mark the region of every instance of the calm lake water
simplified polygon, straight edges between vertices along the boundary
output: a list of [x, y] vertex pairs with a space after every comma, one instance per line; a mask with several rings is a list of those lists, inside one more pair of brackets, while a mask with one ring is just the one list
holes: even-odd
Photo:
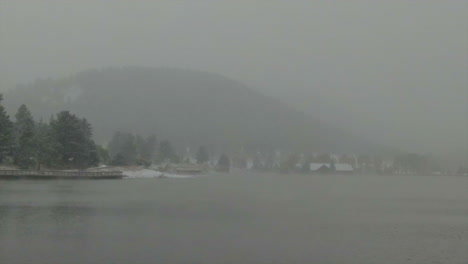
[[228, 175], [212, 175], [189, 179], [135, 179], [100, 181], [0, 181], [0, 263], [39, 263], [43, 264], [66, 263], [198, 263], [256, 263], [317, 263], [321, 264], [352, 263], [453, 263], [468, 264], [468, 177], [325, 175], [286, 175], [233, 173]]

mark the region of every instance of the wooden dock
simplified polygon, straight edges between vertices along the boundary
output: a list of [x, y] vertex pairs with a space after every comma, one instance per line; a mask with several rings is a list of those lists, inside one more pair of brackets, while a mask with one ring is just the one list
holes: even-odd
[[0, 180], [5, 179], [62, 179], [100, 179], [122, 179], [123, 175], [121, 171], [104, 171], [100, 172], [82, 171], [53, 171], [31, 170], [0, 170]]

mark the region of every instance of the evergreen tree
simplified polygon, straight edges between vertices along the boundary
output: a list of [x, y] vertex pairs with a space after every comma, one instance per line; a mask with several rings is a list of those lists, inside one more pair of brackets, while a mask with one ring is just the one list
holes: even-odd
[[273, 169], [274, 165], [274, 158], [273, 153], [268, 153], [266, 157], [265, 164], [265, 169], [269, 170]]
[[20, 106], [15, 116], [16, 120], [14, 124], [15, 132], [15, 146], [14, 159], [15, 163], [23, 169], [27, 169], [32, 167], [34, 165], [36, 157], [35, 127], [34, 121], [31, 113], [24, 104]]
[[53, 133], [58, 144], [58, 151], [60, 158], [59, 162], [63, 167], [84, 168], [97, 165], [99, 160], [98, 157], [96, 145], [92, 139], [92, 130], [91, 126], [86, 119], [80, 119], [68, 111], [63, 111], [58, 113], [56, 119], [52, 121], [51, 126]]
[[135, 136], [129, 133], [115, 132], [111, 140], [108, 145], [109, 154], [112, 160], [112, 165], [128, 165], [135, 164], [138, 154], [138, 147], [136, 143]]
[[98, 145], [97, 146], [97, 150], [100, 162], [102, 162], [104, 164], [109, 164], [110, 160], [110, 156], [108, 150], [103, 147], [104, 146]]
[[371, 161], [370, 157], [367, 155], [359, 155], [358, 158], [357, 162], [359, 167], [362, 171], [367, 171], [369, 168]]
[[171, 144], [168, 140], [164, 140], [166, 141], [162, 141], [159, 146], [158, 158], [157, 159], [158, 163], [167, 162], [165, 161], [174, 162], [178, 162], [178, 158]]
[[111, 165], [116, 166], [125, 166], [130, 165], [127, 162], [127, 161], [123, 155], [119, 153], [116, 155], [115, 155], [111, 161]]
[[132, 134], [128, 133], [129, 134], [125, 134], [123, 143], [122, 145], [120, 154], [123, 155], [124, 159], [125, 159], [127, 164], [135, 164], [135, 163], [137, 159], [137, 147], [135, 143], [135, 138]]
[[332, 159], [331, 155], [327, 153], [322, 153], [324, 154], [320, 154], [317, 158], [318, 162], [321, 163], [331, 163], [333, 159]]
[[123, 141], [123, 133], [122, 133], [118, 131], [114, 133], [107, 147], [110, 157], [112, 157], [112, 159], [122, 151]]
[[339, 158], [339, 162], [342, 163], [348, 164], [354, 167], [355, 167], [356, 164], [354, 156], [345, 154], [342, 154]]
[[258, 170], [262, 170], [263, 168], [263, 166], [258, 153], [256, 154], [255, 155], [253, 159], [253, 169]]
[[305, 160], [305, 161], [302, 165], [301, 172], [306, 173], [310, 172], [310, 163], [313, 163], [314, 158], [313, 155], [309, 155]]
[[329, 166], [330, 166], [330, 170], [333, 172], [337, 171], [336, 170], [336, 168], [335, 161], [332, 159]]
[[145, 160], [150, 162], [153, 161], [156, 148], [157, 144], [156, 136], [153, 134], [146, 139], [146, 142], [143, 147], [141, 151], [141, 158]]
[[209, 158], [208, 152], [204, 146], [200, 146], [198, 150], [196, 155], [196, 159], [198, 164], [202, 164], [208, 162]]
[[143, 156], [143, 154], [146, 143], [145, 139], [141, 136], [140, 135], [136, 135], [134, 138], [134, 142], [136, 150], [137, 155], [136, 155], [138, 160], [140, 160], [144, 159]]
[[51, 125], [52, 131], [56, 140], [58, 144], [58, 153], [60, 157], [59, 164], [63, 166], [71, 166], [76, 165], [76, 156], [80, 149], [80, 145], [83, 141], [80, 135], [80, 124], [79, 120], [76, 116], [71, 114], [67, 111], [58, 113], [56, 119], [51, 120]]
[[36, 124], [35, 137], [35, 145], [37, 169], [41, 169], [42, 164], [48, 167], [56, 167], [59, 163], [60, 156], [59, 155], [59, 145], [54, 136], [50, 125], [42, 122], [42, 120]]
[[13, 128], [13, 123], [10, 121], [9, 116], [1, 103], [3, 99], [3, 97], [1, 93], [0, 95], [0, 163], [3, 162], [5, 156], [6, 156], [11, 153], [13, 145], [14, 145]]
[[80, 123], [81, 131], [83, 139], [83, 143], [80, 154], [81, 161], [78, 165], [81, 167], [97, 166], [99, 163], [99, 157], [98, 148], [96, 144], [92, 138], [92, 127], [90, 123], [84, 118], [79, 121]]
[[297, 154], [295, 153], [291, 153], [285, 161], [283, 161], [280, 167], [281, 172], [288, 173], [289, 173], [297, 169], [296, 166], [299, 162], [300, 160], [300, 156]]
[[226, 154], [222, 154], [219, 159], [217, 165], [217, 167], [218, 171], [229, 172], [230, 168], [230, 161]]

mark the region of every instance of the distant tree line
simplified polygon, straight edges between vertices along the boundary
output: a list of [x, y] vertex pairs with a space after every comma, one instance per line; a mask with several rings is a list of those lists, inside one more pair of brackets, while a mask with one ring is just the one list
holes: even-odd
[[[63, 111], [51, 116], [49, 122], [35, 121], [32, 114], [25, 104], [21, 104], [12, 121], [2, 104], [3, 97], [0, 93], [0, 163], [6, 163], [15, 165], [22, 169], [39, 169], [43, 167], [57, 169], [83, 169], [98, 165], [99, 163], [117, 166], [140, 165], [148, 166], [152, 164], [173, 163], [181, 163], [181, 158], [177, 153], [169, 140], [158, 141], [154, 134], [145, 138], [131, 133], [116, 132], [106, 147], [98, 145], [93, 141], [92, 125], [84, 118], [80, 118], [68, 111]], [[201, 146], [196, 153], [195, 159], [197, 164], [207, 164], [211, 158], [205, 146]], [[226, 169], [229, 165], [229, 159], [223, 154], [218, 162], [221, 168]]]
[[438, 165], [437, 161], [429, 156], [413, 153], [405, 153], [394, 156], [393, 167], [395, 173], [402, 173], [421, 174], [425, 174], [437, 171], [441, 172], [441, 168]]
[[[80, 118], [66, 110], [52, 116], [48, 122], [41, 121], [35, 121], [29, 109], [23, 103], [11, 120], [2, 103], [4, 97], [0, 93], [0, 163], [10, 163], [24, 169], [38, 169], [42, 167], [62, 169], [81, 169], [96, 166], [100, 163], [118, 166], [159, 164], [164, 163], [192, 162], [190, 158], [179, 156], [169, 140], [158, 141], [155, 134], [145, 137], [131, 133], [115, 132], [106, 147], [97, 145], [93, 140], [92, 125], [84, 118]], [[276, 156], [274, 152], [261, 153], [257, 152], [252, 157], [252, 168], [258, 170], [271, 170], [287, 172], [308, 172], [310, 163], [326, 163], [332, 166], [336, 163], [343, 163], [350, 164], [361, 172], [391, 173], [404, 174], [424, 174], [441, 170], [436, 161], [429, 156], [412, 153], [403, 153], [395, 155], [390, 165], [388, 161], [384, 163], [384, 159], [378, 156], [354, 155], [333, 156], [326, 153], [315, 155], [308, 155], [293, 153], [282, 158]], [[199, 164], [206, 164], [210, 162], [210, 155], [205, 146], [201, 146], [195, 154], [195, 162]], [[230, 167], [230, 159], [224, 154], [219, 159], [217, 165], [220, 170]], [[246, 157], [239, 156], [233, 159], [235, 166], [246, 167]], [[467, 173], [468, 168], [462, 167], [457, 171], [458, 175]]]
[[[130, 133], [116, 132], [113, 136], [107, 147], [109, 159], [105, 162], [112, 164], [110, 165], [122, 166], [139, 164], [137, 165], [148, 165], [152, 163], [156, 157], [156, 149], [157, 143], [156, 136], [152, 135], [145, 139], [139, 135], [134, 135]], [[172, 146], [166, 142], [168, 151], [172, 152]]]
[[198, 164], [206, 164], [210, 161], [210, 156], [205, 146], [200, 146], [195, 155], [195, 161], [193, 161], [188, 157], [181, 157], [174, 148], [172, 143], [168, 140], [164, 140], [159, 142], [154, 134], [146, 138], [139, 135], [135, 135], [131, 133], [119, 132], [115, 132], [107, 147], [106, 159], [102, 162], [115, 166], [142, 165], [147, 166], [151, 164], [174, 163], [188, 163], [195, 162]]
[[49, 168], [73, 169], [80, 169], [98, 165], [100, 158], [99, 148], [92, 139], [92, 127], [88, 121], [84, 118], [80, 118], [68, 111], [63, 111], [51, 117], [48, 123], [42, 121], [36, 122], [28, 108], [24, 104], [19, 107], [12, 121], [2, 105], [3, 96], [0, 93], [0, 163], [8, 160], [13, 164], [23, 169], [41, 168], [41, 166], [45, 166]]
[[[235, 166], [242, 168], [248, 167], [254, 170], [261, 171], [279, 171], [285, 173], [306, 173], [310, 172], [310, 163], [316, 163], [325, 164], [331, 168], [338, 164], [346, 164], [352, 166], [355, 172], [364, 173], [389, 174], [417, 174], [448, 173], [440, 165], [435, 158], [430, 155], [426, 155], [414, 153], [397, 153], [392, 156], [388, 155], [345, 154], [334, 155], [329, 153], [307, 154], [294, 152], [281, 155], [275, 155], [275, 152], [262, 152], [258, 151], [255, 153], [244, 154], [244, 156], [236, 156], [233, 160]], [[462, 166], [457, 173], [462, 175], [465, 170]], [[247, 159], [249, 159], [249, 165], [247, 165]]]

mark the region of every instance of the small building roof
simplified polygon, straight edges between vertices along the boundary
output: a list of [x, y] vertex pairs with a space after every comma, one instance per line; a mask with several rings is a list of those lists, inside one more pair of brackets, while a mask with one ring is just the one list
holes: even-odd
[[330, 168], [330, 165], [327, 163], [311, 163], [310, 162], [309, 167], [311, 171], [315, 171], [319, 169], [324, 166], [328, 168]]

